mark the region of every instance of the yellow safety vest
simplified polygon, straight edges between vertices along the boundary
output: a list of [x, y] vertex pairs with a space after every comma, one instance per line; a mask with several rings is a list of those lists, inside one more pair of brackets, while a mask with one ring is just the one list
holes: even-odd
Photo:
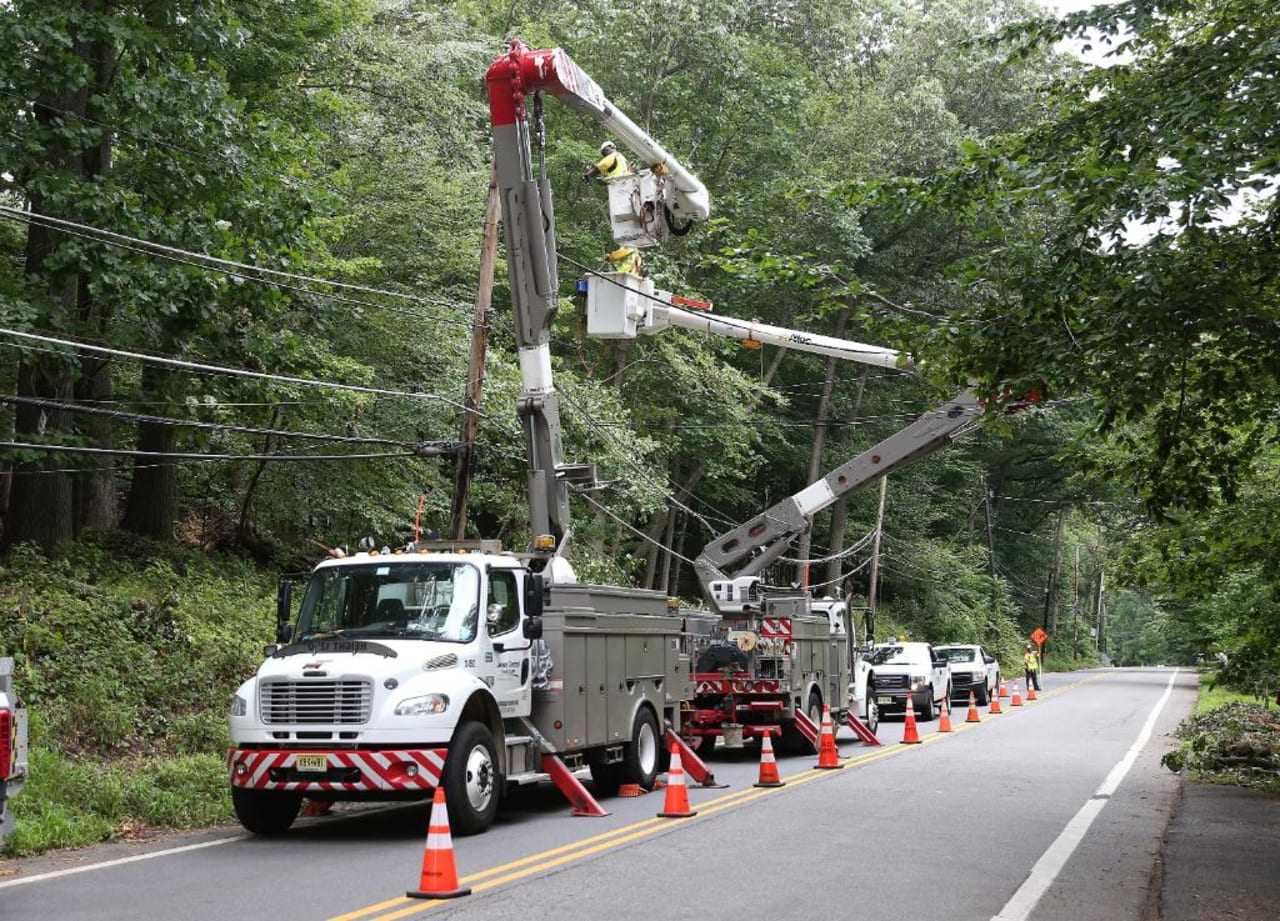
[[1025, 669], [1029, 671], [1039, 671], [1039, 666], [1037, 653], [1031, 652], [1024, 654]]
[[603, 158], [596, 164], [596, 168], [604, 179], [610, 179], [620, 176], [630, 174], [631, 170], [627, 160], [621, 153], [616, 152]]
[[640, 254], [637, 250], [627, 247], [623, 247], [610, 253], [606, 258], [612, 265], [615, 272], [639, 275], [642, 263]]

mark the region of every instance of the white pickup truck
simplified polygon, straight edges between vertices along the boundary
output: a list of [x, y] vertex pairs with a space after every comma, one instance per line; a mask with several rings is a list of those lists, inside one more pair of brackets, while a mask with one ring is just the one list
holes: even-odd
[[12, 682], [14, 660], [10, 658], [0, 658], [0, 843], [6, 839], [13, 826], [12, 814], [7, 805], [7, 800], [18, 792], [26, 778], [28, 763], [27, 711], [18, 698]]
[[961, 702], [967, 702], [971, 692], [975, 697], [976, 704], [987, 705], [992, 697], [997, 694], [1001, 678], [999, 662], [978, 644], [957, 644], [937, 647], [935, 651], [949, 662], [953, 698]]
[[947, 661], [939, 656], [930, 643], [923, 642], [895, 642], [876, 646], [868, 658], [868, 694], [875, 702], [880, 712], [893, 711], [905, 712], [907, 697], [912, 697], [914, 709], [919, 718], [926, 721], [933, 720], [936, 709], [950, 696], [950, 675]]

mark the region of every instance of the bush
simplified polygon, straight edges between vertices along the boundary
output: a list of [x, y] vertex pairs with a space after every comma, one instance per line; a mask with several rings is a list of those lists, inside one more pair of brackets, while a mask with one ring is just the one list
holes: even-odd
[[1183, 741], [1181, 747], [1163, 756], [1162, 763], [1174, 771], [1189, 770], [1199, 780], [1280, 790], [1280, 715], [1259, 705], [1236, 702], [1190, 717], [1180, 725], [1177, 734]]

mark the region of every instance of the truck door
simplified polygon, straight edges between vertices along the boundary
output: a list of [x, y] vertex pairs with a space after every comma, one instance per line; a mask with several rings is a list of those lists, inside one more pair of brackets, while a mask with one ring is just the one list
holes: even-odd
[[501, 715], [505, 718], [530, 715], [531, 711], [531, 688], [529, 650], [530, 642], [524, 638], [519, 628], [521, 623], [520, 592], [516, 573], [512, 570], [490, 569], [485, 623], [492, 652], [486, 651], [484, 655], [493, 654], [495, 667], [493, 689]]

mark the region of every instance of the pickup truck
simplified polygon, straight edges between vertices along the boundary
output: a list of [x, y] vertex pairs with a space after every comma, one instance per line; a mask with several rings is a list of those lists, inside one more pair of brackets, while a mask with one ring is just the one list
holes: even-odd
[[958, 644], [937, 647], [935, 651], [949, 662], [953, 698], [966, 704], [972, 691], [978, 705], [987, 705], [992, 697], [997, 694], [1000, 682], [1000, 667], [998, 661], [978, 644]]
[[880, 712], [905, 712], [908, 695], [912, 698], [914, 709], [919, 718], [925, 721], [932, 720], [938, 708], [951, 694], [950, 675], [947, 660], [939, 656], [930, 643], [922, 642], [899, 642], [877, 645], [868, 657], [868, 698], [874, 700]]
[[18, 792], [26, 778], [28, 761], [27, 736], [27, 714], [13, 687], [12, 679], [14, 659], [10, 658], [0, 658], [0, 843], [7, 838], [13, 827], [12, 815], [6, 800]]

